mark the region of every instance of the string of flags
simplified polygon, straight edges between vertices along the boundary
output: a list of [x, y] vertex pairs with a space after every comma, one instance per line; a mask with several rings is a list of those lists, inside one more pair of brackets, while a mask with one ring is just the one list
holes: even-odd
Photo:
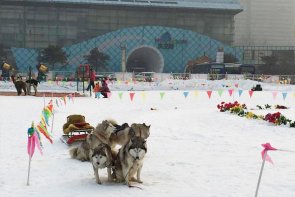
[[[194, 95], [192, 96], [196, 97], [200, 95], [199, 93], [202, 92], [206, 92], [208, 99], [211, 99], [211, 96], [215, 94], [216, 93], [219, 97], [223, 97], [222, 96], [226, 90], [219, 90], [215, 91], [211, 90], [203, 91], [193, 90], [195, 91], [183, 91], [182, 93], [185, 99], [189, 97], [189, 95]], [[138, 95], [140, 93], [142, 98], [145, 100], [148, 94], [144, 91], [139, 91], [137, 92], [118, 92], [118, 96], [120, 99], [124, 99], [123, 98], [126, 93], [129, 97], [132, 102], [137, 94]], [[241, 97], [245, 91], [246, 92], [247, 92], [249, 97], [252, 98], [254, 94], [255, 91], [249, 90], [251, 91], [243, 90], [238, 89], [240, 90], [229, 89], [227, 92], [230, 97], [232, 97], [236, 94], [234, 93], [237, 92], [239, 97]], [[283, 100], [287, 100], [286, 99], [289, 93], [287, 92], [281, 92], [281, 93]], [[279, 93], [278, 91], [274, 91], [276, 92], [271, 92], [274, 101], [277, 97]], [[164, 92], [159, 92], [160, 99], [162, 100], [164, 97], [166, 93]], [[102, 96], [103, 95], [99, 92], [98, 92], [95, 94], [95, 98], [101, 98]], [[107, 93], [107, 98], [111, 99], [110, 98], [114, 95], [111, 93]], [[295, 93], [293, 93], [293, 97], [295, 98]]]

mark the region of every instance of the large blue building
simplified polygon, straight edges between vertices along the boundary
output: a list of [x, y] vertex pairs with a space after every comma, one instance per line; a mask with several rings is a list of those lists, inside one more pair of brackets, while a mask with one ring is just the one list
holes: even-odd
[[11, 53], [10, 60], [17, 66], [20, 71], [26, 71], [29, 66], [36, 65], [39, 51], [50, 45], [60, 45], [68, 55], [68, 62], [64, 69], [73, 71], [79, 64], [87, 63], [84, 57], [94, 48], [108, 55], [111, 59], [107, 62], [106, 71], [122, 71], [122, 60], [128, 72], [141, 67], [144, 71], [165, 72], [183, 72], [185, 65], [189, 60], [197, 58], [205, 54], [215, 60], [218, 48], [223, 48], [226, 53], [231, 53], [237, 57], [241, 58], [241, 51], [232, 48], [234, 37], [234, 15], [242, 10], [237, 0], [119, 0], [11, 0], [2, 0], [0, 6], [0, 18], [1, 22], [0, 35], [0, 44], [4, 44]]

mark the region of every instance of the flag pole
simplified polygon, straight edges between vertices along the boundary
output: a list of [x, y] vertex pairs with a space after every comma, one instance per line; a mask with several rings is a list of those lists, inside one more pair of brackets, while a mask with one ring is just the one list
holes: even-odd
[[263, 160], [261, 167], [258, 181], [255, 194], [255, 197], [257, 197], [260, 184], [263, 171], [266, 158], [267, 154], [267, 150], [264, 155]]
[[27, 186], [29, 186], [29, 182], [30, 172], [31, 160], [31, 156], [29, 156], [29, 162], [28, 171], [27, 182]]
[[45, 93], [43, 93], [43, 99], [44, 103], [43, 110], [45, 107]]
[[52, 119], [51, 132], [52, 133], [53, 133], [53, 129], [54, 119], [54, 112], [51, 114], [53, 115]]

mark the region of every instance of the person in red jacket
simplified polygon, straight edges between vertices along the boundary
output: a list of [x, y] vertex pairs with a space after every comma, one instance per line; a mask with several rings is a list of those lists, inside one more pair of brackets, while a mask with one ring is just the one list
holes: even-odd
[[95, 77], [96, 73], [95, 72], [91, 67], [90, 71], [89, 80], [89, 84], [86, 90], [89, 91], [92, 85], [93, 90], [94, 88], [94, 84], [96, 76]]

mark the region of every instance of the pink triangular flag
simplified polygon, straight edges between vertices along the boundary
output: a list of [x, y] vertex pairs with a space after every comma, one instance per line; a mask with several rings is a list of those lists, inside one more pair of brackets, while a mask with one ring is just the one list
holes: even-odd
[[238, 88], [239, 84], [235, 84], [235, 87]]
[[208, 89], [207, 94], [210, 100], [211, 96], [212, 92], [213, 91], [209, 90]]
[[250, 99], [252, 96], [254, 91], [250, 90], [249, 93]]
[[270, 143], [265, 143], [267, 144], [261, 144], [263, 148], [264, 146], [264, 150], [261, 152], [262, 158], [263, 160], [265, 157], [265, 160], [273, 164], [273, 160], [272, 162], [271, 158], [267, 153], [267, 151], [277, 150], [279, 150], [275, 148], [270, 145]]
[[272, 92], [273, 98], [274, 99], [276, 99], [278, 93], [276, 92]]
[[111, 92], [107, 92], [107, 98], [110, 98], [111, 96]]
[[128, 94], [130, 95], [130, 99], [132, 102], [135, 94], [134, 92], [133, 92]]
[[233, 93], [233, 89], [229, 89], [228, 91], [230, 96], [232, 96]]

